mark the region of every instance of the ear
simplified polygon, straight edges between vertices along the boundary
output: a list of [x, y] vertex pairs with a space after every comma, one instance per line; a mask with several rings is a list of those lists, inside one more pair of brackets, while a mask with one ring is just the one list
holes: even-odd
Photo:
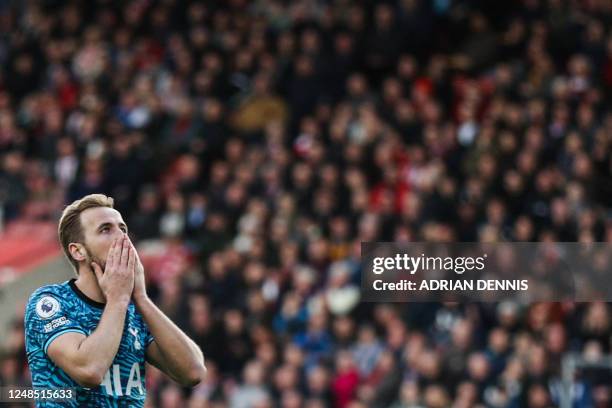
[[79, 262], [84, 261], [87, 259], [86, 252], [82, 245], [83, 244], [75, 243], [70, 243], [68, 247], [68, 250], [73, 259], [74, 259]]

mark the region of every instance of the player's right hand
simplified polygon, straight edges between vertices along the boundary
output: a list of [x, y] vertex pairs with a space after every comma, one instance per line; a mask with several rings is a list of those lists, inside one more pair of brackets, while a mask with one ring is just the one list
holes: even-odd
[[135, 263], [135, 254], [127, 237], [122, 235], [122, 236], [114, 240], [109, 251], [104, 272], [97, 263], [92, 262], [92, 268], [107, 302], [124, 301], [129, 302], [134, 287]]

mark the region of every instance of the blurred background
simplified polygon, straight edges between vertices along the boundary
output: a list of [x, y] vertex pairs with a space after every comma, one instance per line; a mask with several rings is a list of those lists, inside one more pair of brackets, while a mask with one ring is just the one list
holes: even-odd
[[95, 191], [113, 196], [136, 241], [147, 272], [149, 292], [159, 306], [202, 347], [209, 371], [208, 379], [193, 390], [178, 388], [152, 367], [147, 370], [148, 407], [312, 408], [523, 407], [611, 407], [612, 377], [608, 356], [612, 343], [612, 309], [607, 303], [477, 304], [380, 304], [360, 302], [360, 241], [612, 241], [612, 0], [409, 0], [387, 1], [310, 0], [202, 1], [174, 0], [0, 1], [0, 381], [4, 384], [30, 384], [23, 341], [23, 308], [29, 294], [40, 285], [70, 278], [74, 274], [61, 256], [56, 235], [58, 217], [65, 204]]

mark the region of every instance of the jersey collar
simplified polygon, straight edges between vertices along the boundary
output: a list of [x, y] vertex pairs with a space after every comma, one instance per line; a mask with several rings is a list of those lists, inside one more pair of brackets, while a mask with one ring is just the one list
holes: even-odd
[[105, 303], [102, 303], [94, 300], [90, 298], [81, 291], [77, 286], [75, 282], [76, 280], [77, 279], [73, 278], [69, 281], [69, 285], [76, 295], [80, 298], [85, 302], [92, 306], [97, 308], [102, 309], [105, 307]]

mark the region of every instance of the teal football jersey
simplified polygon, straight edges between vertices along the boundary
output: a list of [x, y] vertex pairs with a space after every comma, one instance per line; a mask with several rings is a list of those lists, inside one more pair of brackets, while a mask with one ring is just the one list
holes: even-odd
[[129, 304], [119, 349], [101, 384], [94, 388], [82, 387], [48, 357], [47, 353], [49, 346], [58, 336], [70, 332], [78, 332], [87, 336], [95, 330], [100, 320], [105, 305], [90, 299], [80, 291], [73, 279], [64, 283], [44, 286], [34, 292], [28, 302], [25, 315], [25, 324], [26, 350], [34, 388], [75, 388], [76, 399], [69, 401], [37, 401], [37, 407], [80, 407], [84, 406], [101, 407], [143, 407], [146, 395], [145, 380], [145, 357], [146, 349], [153, 339], [142, 317], [138, 312], [133, 303]]

